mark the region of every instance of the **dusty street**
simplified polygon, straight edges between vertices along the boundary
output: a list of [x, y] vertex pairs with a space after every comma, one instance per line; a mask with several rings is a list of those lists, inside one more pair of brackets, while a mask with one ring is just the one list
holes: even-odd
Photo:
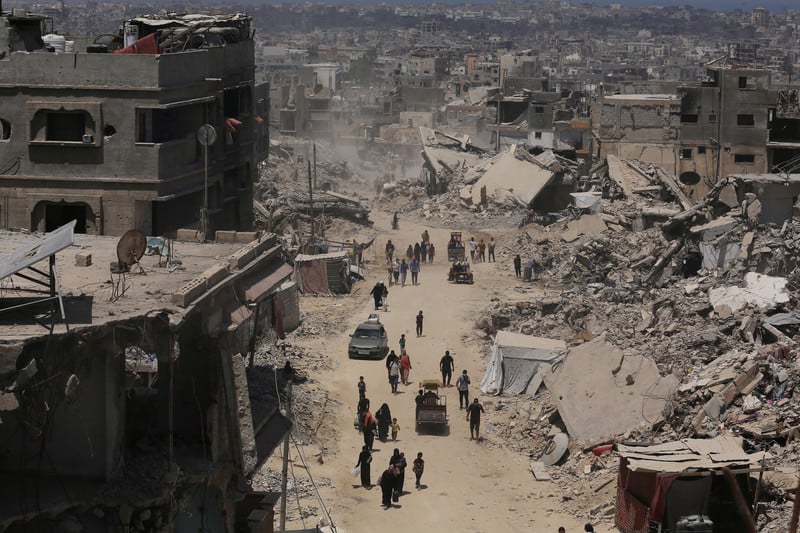
[[[329, 375], [314, 376], [342, 407], [339, 411], [314, 414], [331, 419], [323, 425], [331, 429], [329, 442], [320, 443], [327, 449], [323, 464], [311, 462], [311, 476], [332, 482], [320, 491], [336, 525], [352, 533], [380, 531], [464, 531], [473, 532], [556, 531], [562, 524], [569, 532], [582, 530], [583, 521], [569, 515], [562, 500], [571, 498], [549, 482], [536, 482], [528, 468], [529, 457], [502, 449], [501, 440], [493, 438], [491, 421], [496, 402], [490, 397], [482, 397], [478, 387], [485, 365], [485, 343], [474, 333], [474, 322], [480, 311], [492, 298], [502, 298], [515, 282], [511, 263], [479, 263], [473, 266], [475, 285], [451, 285], [447, 280], [446, 246], [450, 230], [428, 228], [437, 251], [434, 265], [423, 265], [418, 286], [407, 286], [389, 286], [388, 311], [379, 314], [389, 333], [390, 347], [400, 353], [398, 340], [404, 332], [412, 366], [409, 386], [399, 385], [399, 394], [392, 396], [383, 361], [351, 360], [346, 355], [350, 332], [374, 310], [368, 293], [379, 277], [385, 278], [382, 259], [385, 240], [391, 237], [401, 255], [409, 243], [418, 242], [424, 228], [401, 218], [400, 231], [389, 231], [379, 223], [380, 232], [372, 248], [368, 250], [368, 280], [357, 285], [358, 290], [347, 299], [303, 298], [302, 309], [335, 314], [342, 327], [328, 336], [311, 339], [298, 337], [290, 340], [310, 351], [323, 352], [331, 358]], [[356, 381], [363, 374], [373, 413], [385, 401], [401, 427], [397, 442], [375, 442], [372, 467], [372, 483], [385, 468], [395, 446], [404, 452], [409, 462], [403, 495], [393, 509], [381, 509], [379, 486], [369, 490], [360, 487], [358, 478], [349, 476], [364, 440], [353, 427], [357, 398]], [[440, 378], [439, 361], [447, 348], [454, 356], [456, 367], [452, 382], [466, 368], [471, 378], [470, 401], [478, 395], [487, 412], [482, 419], [483, 442], [471, 441], [464, 411], [459, 410], [456, 386], [446, 389], [450, 427], [450, 435], [416, 435], [414, 424], [414, 399], [420, 379]], [[421, 490], [416, 490], [410, 464], [420, 450], [424, 454], [425, 468]], [[425, 314], [424, 333], [419, 339], [415, 333], [415, 316], [420, 309]], [[487, 239], [488, 235], [464, 232], [464, 241], [473, 235]], [[303, 453], [309, 458], [319, 450], [311, 446]], [[289, 523], [289, 529], [302, 526]]]

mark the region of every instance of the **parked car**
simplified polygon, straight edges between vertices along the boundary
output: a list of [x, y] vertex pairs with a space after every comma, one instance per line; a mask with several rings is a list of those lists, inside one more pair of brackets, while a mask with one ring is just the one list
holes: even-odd
[[371, 315], [369, 320], [362, 323], [357, 326], [351, 337], [348, 348], [348, 354], [351, 359], [383, 359], [388, 353], [388, 336], [384, 327], [376, 317]]

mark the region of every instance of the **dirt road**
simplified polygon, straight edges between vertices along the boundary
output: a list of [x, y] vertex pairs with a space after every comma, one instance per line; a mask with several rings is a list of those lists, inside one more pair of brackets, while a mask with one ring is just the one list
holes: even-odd
[[[311, 475], [332, 480], [333, 485], [320, 491], [337, 527], [351, 533], [428, 531], [497, 532], [555, 532], [562, 524], [568, 532], [581, 531], [583, 523], [570, 516], [562, 500], [561, 490], [549, 482], [535, 482], [528, 467], [529, 457], [505, 450], [491, 428], [492, 412], [496, 403], [491, 397], [482, 397], [478, 387], [485, 365], [484, 345], [474, 333], [474, 321], [492, 297], [501, 297], [515, 283], [511, 264], [491, 263], [474, 264], [475, 285], [458, 285], [447, 283], [446, 244], [450, 236], [447, 230], [427, 228], [438, 251], [433, 265], [423, 265], [418, 286], [400, 286], [389, 286], [389, 310], [379, 314], [389, 334], [391, 348], [399, 353], [398, 338], [405, 332], [412, 367], [409, 386], [399, 385], [399, 395], [391, 394], [384, 362], [347, 359], [348, 334], [374, 310], [368, 292], [379, 277], [386, 278], [379, 260], [387, 237], [392, 239], [401, 255], [409, 243], [418, 242], [424, 228], [401, 219], [400, 231], [383, 230], [378, 237], [369, 279], [361, 284], [351, 313], [343, 311], [351, 306], [342, 304], [341, 329], [320, 340], [295, 339], [295, 343], [330, 354], [333, 360], [330, 375], [316, 377], [328, 386], [329, 394], [345, 406], [340, 412], [326, 413], [337, 430], [336, 442], [324, 443], [330, 451], [323, 464], [312, 463]], [[403, 495], [393, 509], [385, 510], [381, 507], [379, 486], [366, 491], [350, 473], [363, 443], [362, 435], [352, 428], [358, 396], [355, 382], [363, 374], [373, 412], [386, 401], [401, 427], [397, 442], [375, 442], [372, 469], [372, 483], [385, 468], [395, 446], [404, 452], [409, 462]], [[447, 348], [455, 357], [456, 375], [466, 368], [472, 380], [470, 399], [478, 396], [487, 411], [482, 420], [483, 442], [471, 441], [464, 411], [459, 409], [456, 387], [445, 389], [450, 419], [450, 435], [416, 435], [414, 425], [414, 399], [420, 379], [440, 378], [439, 361]], [[421, 450], [426, 466], [421, 490], [415, 489], [410, 463]], [[423, 337], [415, 335], [415, 315], [422, 309], [425, 317]], [[300, 305], [327, 306], [325, 299], [302, 300]], [[464, 233], [466, 239], [474, 233]]]

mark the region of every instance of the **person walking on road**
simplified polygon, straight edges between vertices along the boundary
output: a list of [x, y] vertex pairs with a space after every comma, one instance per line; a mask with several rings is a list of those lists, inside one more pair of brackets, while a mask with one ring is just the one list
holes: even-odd
[[407, 461], [405, 457], [404, 452], [400, 452], [400, 456], [398, 461], [395, 466], [399, 469], [399, 477], [397, 481], [397, 490], [398, 496], [402, 495], [404, 487], [405, 471], [407, 467]]
[[496, 262], [495, 255], [495, 248], [496, 244], [493, 239], [493, 237], [489, 240], [488, 247], [488, 262]]
[[359, 455], [356, 468], [360, 467], [360, 475], [361, 483], [364, 488], [370, 489], [372, 485], [370, 479], [370, 465], [372, 461], [372, 456], [370, 451], [366, 445], [364, 445], [360, 454]]
[[454, 359], [450, 354], [449, 350], [446, 350], [445, 355], [441, 358], [440, 363], [440, 369], [442, 376], [442, 386], [447, 387], [451, 387], [451, 381], [452, 373], [454, 369]]
[[520, 276], [521, 278], [521, 257], [519, 254], [515, 256], [513, 261], [514, 263], [515, 277], [519, 278]]
[[413, 248], [411, 244], [410, 243], [406, 251], [406, 259], [410, 262], [414, 255], [413, 250]]
[[417, 337], [421, 337], [423, 333], [423, 323], [424, 319], [423, 312], [421, 309], [416, 317], [416, 333]]
[[400, 371], [401, 381], [404, 386], [409, 384], [408, 378], [412, 368], [409, 355], [407, 354], [406, 350], [403, 350], [399, 360], [400, 364]]
[[401, 371], [401, 367], [399, 361], [395, 360], [390, 364], [389, 371], [389, 380], [391, 387], [391, 391], [393, 394], [397, 394], [398, 383], [400, 379]]
[[392, 265], [392, 273], [394, 284], [395, 285], [397, 285], [399, 281], [401, 263], [399, 259], [397, 258], [396, 257]]
[[387, 376], [391, 376], [389, 371], [391, 366], [392, 361], [398, 361], [399, 359], [394, 350], [391, 350], [389, 354], [387, 356], [385, 365], [387, 370]]
[[470, 254], [471, 260], [472, 262], [476, 262], [477, 243], [474, 239], [474, 237], [471, 237], [469, 243]]
[[378, 433], [378, 437], [381, 442], [386, 442], [391, 422], [391, 413], [388, 404], [384, 403], [375, 413], [375, 417], [377, 421]]
[[412, 280], [412, 285], [418, 285], [418, 277], [420, 269], [420, 265], [418, 257], [414, 256], [411, 260], [410, 265], [411, 276]]
[[435, 251], [435, 247], [433, 243], [429, 243], [428, 256], [428, 264], [432, 264], [434, 260]]
[[483, 407], [479, 402], [478, 398], [475, 398], [472, 404], [467, 409], [466, 419], [469, 423], [471, 439], [475, 439], [480, 440], [480, 421], [481, 413], [485, 412]]
[[394, 256], [395, 247], [391, 240], [390, 238], [385, 245], [385, 250], [386, 262], [389, 263], [391, 262]]
[[475, 260], [475, 262], [485, 262], [486, 260], [485, 252], [486, 248], [486, 243], [481, 238], [477, 246], [478, 250], [477, 256]]
[[390, 465], [381, 475], [378, 481], [378, 483], [381, 488], [382, 498], [382, 507], [385, 509], [389, 509], [392, 505], [392, 498], [396, 488], [399, 471], [395, 467]]
[[377, 425], [377, 423], [375, 419], [372, 415], [369, 410], [366, 410], [364, 414], [363, 428], [364, 444], [368, 450], [372, 451], [375, 436], [374, 431]]
[[405, 351], [406, 343], [406, 339], [405, 334], [401, 334], [401, 336], [399, 340], [399, 345], [401, 352], [401, 354], [404, 349]]
[[366, 390], [366, 384], [363, 376], [360, 376], [358, 381], [357, 386], [359, 397], [360, 400], [365, 398]]
[[375, 310], [380, 310], [381, 304], [384, 294], [385, 287], [383, 282], [379, 280], [373, 288], [370, 293], [374, 300], [374, 304]]
[[400, 267], [400, 276], [401, 286], [404, 287], [405, 285], [409, 266], [405, 259], [404, 258], [401, 262]]
[[416, 479], [415, 485], [417, 489], [420, 489], [421, 483], [421, 478], [423, 474], [424, 470], [424, 463], [423, 456], [422, 452], [418, 452], [417, 456], [414, 460], [412, 470], [414, 472]]
[[463, 409], [469, 407], [469, 391], [470, 379], [465, 368], [457, 379], [457, 387], [459, 394], [459, 399], [460, 409]]
[[357, 426], [359, 431], [363, 431], [364, 416], [365, 412], [369, 410], [370, 403], [368, 398], [364, 397], [359, 400], [357, 407], [357, 416], [358, 424]]

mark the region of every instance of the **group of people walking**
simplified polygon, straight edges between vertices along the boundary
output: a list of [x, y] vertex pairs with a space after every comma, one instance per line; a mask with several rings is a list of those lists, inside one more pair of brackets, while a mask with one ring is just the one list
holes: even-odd
[[[390, 435], [395, 442], [400, 428], [397, 418], [393, 417], [387, 403], [383, 403], [372, 415], [364, 378], [360, 376], [357, 385], [359, 398], [357, 408], [356, 426], [363, 434], [364, 442], [354, 469], [360, 469], [360, 480], [363, 487], [372, 489], [371, 466], [375, 450], [373, 446], [375, 437], [385, 443]], [[398, 285], [405, 286], [409, 271], [412, 285], [419, 284], [420, 263], [432, 263], [436, 252], [426, 229], [422, 235], [421, 243], [407, 246], [404, 258], [396, 256], [395, 244], [388, 240], [385, 249], [389, 283], [378, 282], [372, 290], [376, 310], [380, 308], [386, 309], [387, 286]], [[378, 476], [376, 483], [381, 489], [381, 505], [385, 510], [396, 504], [403, 493], [406, 469], [409, 465], [404, 453], [395, 448], [387, 466]], [[402, 334], [399, 340], [399, 354], [394, 350], [390, 350], [385, 362], [391, 394], [397, 394], [399, 384], [408, 385], [412, 365], [406, 345], [406, 335]], [[485, 412], [477, 397], [470, 404], [469, 389], [471, 382], [466, 369], [456, 377], [455, 385], [458, 390], [460, 409], [466, 409], [466, 419], [469, 423], [471, 438], [480, 440], [480, 419]], [[492, 237], [487, 244], [482, 239], [477, 243], [473, 236], [469, 243], [472, 261], [486, 261], [487, 250], [489, 262], [495, 261], [495, 244]], [[448, 349], [440, 360], [439, 365], [443, 387], [450, 387], [455, 369], [454, 358]], [[423, 452], [418, 452], [412, 462], [411, 469], [415, 476], [415, 488], [422, 488], [421, 481], [424, 470]], [[423, 336], [424, 315], [421, 309], [415, 317], [415, 330], [417, 338]], [[396, 213], [392, 224], [397, 227]]]

